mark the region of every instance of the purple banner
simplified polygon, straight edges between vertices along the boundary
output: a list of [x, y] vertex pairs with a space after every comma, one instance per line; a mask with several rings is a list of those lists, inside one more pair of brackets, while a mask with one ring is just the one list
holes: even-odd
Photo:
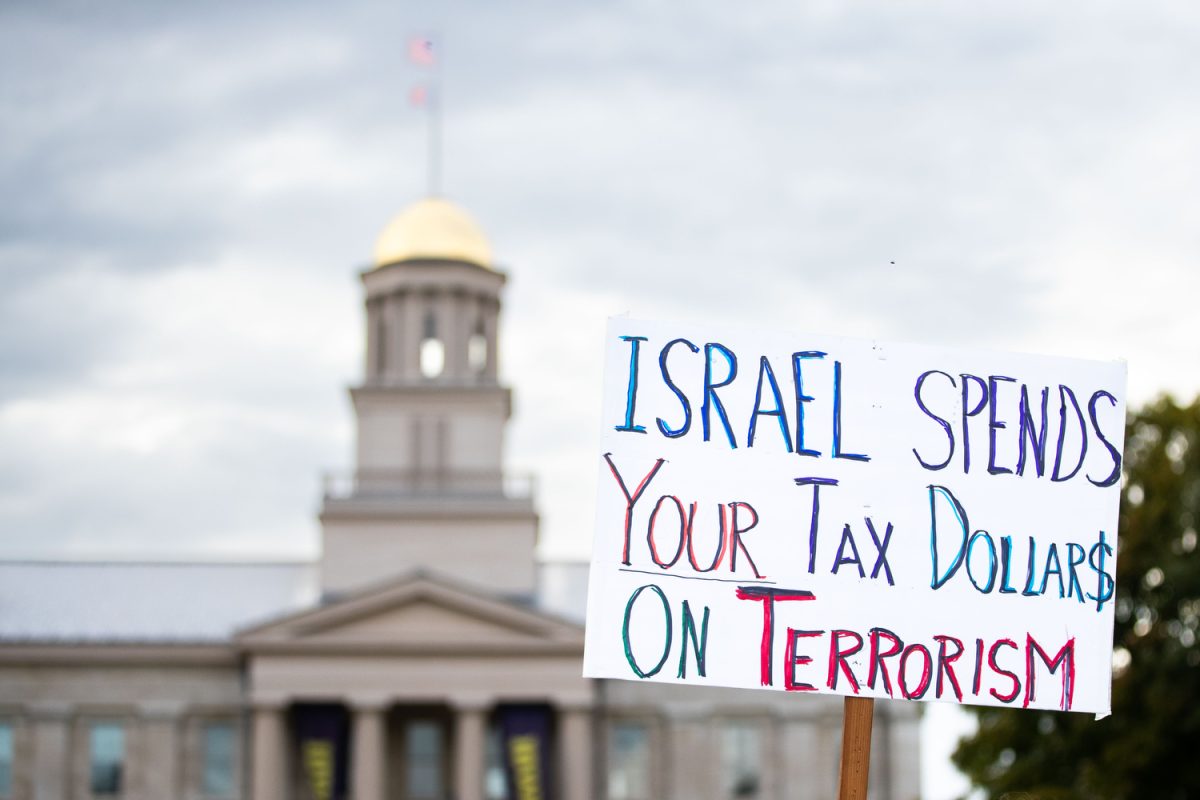
[[301, 796], [307, 800], [345, 800], [348, 796], [347, 788], [348, 726], [347, 711], [340, 705], [300, 705], [295, 708], [294, 716], [298, 745], [298, 759], [301, 769], [302, 778]]
[[550, 708], [542, 705], [501, 706], [498, 710], [505, 771], [511, 800], [555, 800], [551, 780], [552, 728], [553, 716]]

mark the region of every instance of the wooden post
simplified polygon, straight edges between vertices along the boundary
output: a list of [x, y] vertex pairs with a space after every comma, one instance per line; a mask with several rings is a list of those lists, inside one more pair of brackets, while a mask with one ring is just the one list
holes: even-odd
[[839, 800], [866, 800], [868, 786], [874, 699], [848, 696], [844, 703], [843, 735], [839, 776]]

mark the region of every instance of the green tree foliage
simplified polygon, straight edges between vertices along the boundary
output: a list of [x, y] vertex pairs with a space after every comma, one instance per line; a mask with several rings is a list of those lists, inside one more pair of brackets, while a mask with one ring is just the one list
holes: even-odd
[[1200, 526], [1200, 397], [1184, 408], [1165, 397], [1130, 417], [1127, 426], [1119, 537], [1112, 716], [1100, 721], [1079, 713], [976, 708], [979, 732], [960, 743], [953, 760], [989, 798], [1012, 800], [1167, 800], [1200, 798], [1200, 590], [1200, 552], [1197, 547], [1197, 531]]

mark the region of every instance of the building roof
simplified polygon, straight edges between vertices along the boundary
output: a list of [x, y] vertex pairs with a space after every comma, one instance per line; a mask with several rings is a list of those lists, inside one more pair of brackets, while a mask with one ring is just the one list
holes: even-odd
[[240, 631], [236, 641], [248, 649], [264, 648], [273, 652], [386, 652], [455, 655], [475, 658], [486, 651], [555, 654], [583, 652], [583, 621], [568, 620], [539, 606], [507, 598], [454, 578], [418, 569], [402, 573], [342, 595], [328, 597], [321, 605], [305, 608]]
[[[0, 643], [204, 643], [232, 641], [234, 633], [319, 605], [319, 594], [318, 565], [314, 562], [160, 562], [32, 561], [0, 561]], [[587, 589], [587, 563], [559, 561], [539, 563], [539, 593], [531, 606], [578, 623], [583, 622]]]
[[374, 254], [374, 266], [380, 267], [399, 262], [424, 259], [462, 261], [488, 268], [492, 267], [492, 256], [490, 244], [474, 220], [457, 205], [440, 198], [426, 198], [406, 208], [386, 226], [376, 243]]
[[35, 561], [0, 561], [0, 642], [213, 642], [230, 640], [236, 630], [292, 610], [312, 605], [318, 601], [317, 565], [312, 562], [276, 563], [208, 563]]

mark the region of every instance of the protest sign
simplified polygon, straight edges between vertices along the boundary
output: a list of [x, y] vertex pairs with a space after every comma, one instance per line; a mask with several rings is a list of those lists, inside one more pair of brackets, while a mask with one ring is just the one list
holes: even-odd
[[1125, 414], [1125, 364], [772, 332], [725, 330], [617, 318], [608, 325], [596, 523], [587, 618], [585, 676], [596, 677], [1108, 713], [1110, 701], [1116, 534]]

